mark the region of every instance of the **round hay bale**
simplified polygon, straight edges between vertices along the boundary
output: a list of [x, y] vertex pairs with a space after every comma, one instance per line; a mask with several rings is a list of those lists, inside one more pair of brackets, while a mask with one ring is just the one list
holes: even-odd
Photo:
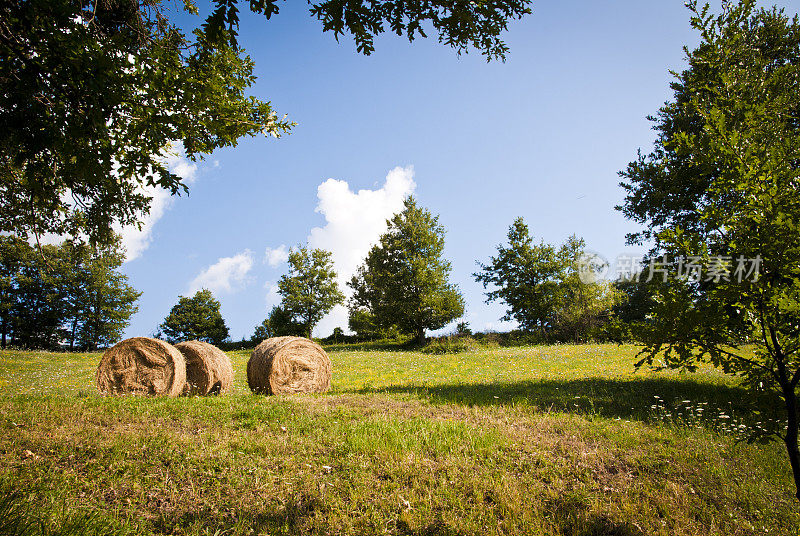
[[322, 347], [307, 338], [286, 336], [266, 339], [257, 346], [252, 353], [247, 366], [248, 385], [253, 392], [268, 394], [289, 394], [303, 392], [323, 392], [329, 389], [331, 376], [331, 361]]
[[112, 347], [103, 354], [97, 370], [97, 385], [101, 392], [117, 395], [122, 394], [133, 394], [179, 396], [183, 390], [186, 380], [186, 367], [183, 355], [169, 343], [156, 339], [144, 337], [134, 337], [123, 341]]
[[185, 359], [186, 365], [186, 385], [183, 394], [192, 395], [222, 394], [230, 391], [232, 387], [234, 371], [229, 357], [221, 350], [215, 346], [206, 342], [194, 340], [179, 343], [175, 345]]

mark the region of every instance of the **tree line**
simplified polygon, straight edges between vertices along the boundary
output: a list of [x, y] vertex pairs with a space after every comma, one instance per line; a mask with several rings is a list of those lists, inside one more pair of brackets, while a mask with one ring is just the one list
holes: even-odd
[[[646, 311], [628, 283], [605, 281], [582, 281], [579, 272], [586, 263], [585, 241], [573, 235], [560, 248], [543, 242], [535, 244], [523, 219], [518, 217], [510, 227], [507, 246], [499, 246], [497, 254], [473, 276], [487, 288], [487, 301], [501, 301], [508, 307], [504, 320], [515, 320], [523, 332], [534, 335], [541, 341], [579, 341], [626, 337], [630, 330], [619, 329], [619, 322], [628, 323], [644, 316]], [[387, 230], [369, 252], [348, 283], [353, 293], [347, 301], [349, 329], [361, 340], [410, 338], [418, 344], [424, 342], [426, 331], [439, 329], [464, 315], [465, 304], [458, 286], [450, 282], [451, 264], [443, 257], [445, 231], [437, 216], [408, 196], [402, 211], [387, 221]], [[281, 303], [273, 307], [268, 316], [256, 329], [250, 340], [254, 343], [270, 336], [299, 335], [310, 337], [314, 327], [335, 305], [345, 303], [329, 251], [299, 246], [288, 255], [289, 272], [280, 278], [278, 285]], [[634, 285], [638, 294], [647, 290], [643, 285]]]
[[11, 236], [0, 236], [0, 342], [3, 348], [9, 346], [40, 349], [59, 349], [64, 342], [71, 349], [92, 350], [112, 344], [120, 340], [132, 314], [137, 311], [136, 303], [141, 293], [129, 285], [127, 277], [118, 271], [125, 257], [118, 241], [102, 247], [92, 247], [87, 244], [68, 240], [59, 245], [32, 246], [27, 241]]
[[[62, 348], [91, 350], [120, 341], [140, 295], [117, 270], [125, 258], [118, 241], [108, 246], [95, 246], [67, 239], [60, 245], [33, 246], [19, 238], [4, 236], [0, 238], [0, 340], [3, 346], [51, 349]], [[411, 197], [404, 200], [404, 209], [387, 221], [387, 230], [369, 252], [349, 282], [348, 326], [358, 340], [410, 338], [422, 344], [426, 331], [439, 329], [464, 315], [465, 303], [458, 287], [450, 282], [451, 263], [443, 258], [445, 230], [437, 217]], [[586, 251], [584, 241], [572, 235], [560, 248], [544, 243], [534, 244], [526, 224], [519, 217], [508, 232], [509, 246], [499, 246], [496, 255], [473, 276], [487, 288], [487, 301], [503, 301], [508, 307], [504, 319], [517, 321], [522, 332], [536, 334], [541, 341], [576, 341], [608, 337], [603, 329], [627, 296], [609, 282], [582, 283], [577, 268]], [[289, 271], [277, 281], [281, 300], [251, 335], [252, 344], [271, 336], [297, 335], [310, 337], [315, 326], [335, 306], [345, 301], [329, 251], [300, 246], [289, 253]], [[205, 288], [190, 296], [181, 296], [154, 334], [172, 341], [197, 339], [220, 345], [229, 340], [229, 329], [221, 313], [219, 301]]]

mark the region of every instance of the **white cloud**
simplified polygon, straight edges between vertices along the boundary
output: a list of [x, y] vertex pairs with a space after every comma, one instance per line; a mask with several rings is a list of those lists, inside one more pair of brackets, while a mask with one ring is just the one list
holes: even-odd
[[[347, 333], [351, 333], [348, 326], [348, 321], [349, 315], [346, 306], [342, 305], [337, 305], [332, 309], [330, 313], [323, 318], [314, 328], [314, 336], [326, 337], [331, 334], [336, 327], [340, 327]], [[347, 290], [343, 289], [348, 296]]]
[[[326, 225], [312, 229], [308, 239], [309, 246], [331, 251], [341, 289], [348, 296], [350, 291], [346, 284], [363, 261], [369, 250], [387, 229], [386, 220], [402, 210], [404, 199], [416, 189], [413, 166], [393, 168], [388, 174], [381, 189], [352, 191], [345, 180], [328, 179], [318, 187], [317, 195], [319, 200], [316, 210], [326, 218]], [[347, 330], [347, 309], [343, 306], [338, 306], [317, 325], [315, 333], [327, 335], [337, 326]]]
[[[153, 227], [164, 214], [173, 202], [173, 196], [163, 188], [150, 186], [143, 186], [140, 191], [151, 198], [150, 213], [141, 221], [141, 229], [134, 225], [124, 227], [114, 226], [115, 231], [122, 236], [122, 244], [126, 250], [126, 262], [132, 261], [140, 256], [150, 245], [152, 238]], [[190, 161], [185, 155], [182, 144], [178, 143], [173, 146], [169, 152], [165, 153], [164, 160], [169, 170], [183, 179], [186, 184], [190, 184], [195, 181], [198, 168], [197, 164]]]
[[189, 285], [189, 294], [193, 294], [203, 288], [210, 290], [215, 294], [232, 291], [246, 283], [248, 274], [254, 264], [253, 255], [249, 249], [232, 257], [223, 257], [200, 273]]
[[283, 244], [276, 248], [267, 247], [265, 253], [265, 261], [268, 265], [272, 267], [276, 267], [281, 264], [288, 260], [289, 252], [287, 246]]
[[281, 297], [278, 291], [279, 289], [278, 285], [273, 282], [268, 281], [264, 284], [264, 288], [267, 289], [266, 300], [269, 309], [270, 308], [275, 305], [279, 305], [281, 301]]

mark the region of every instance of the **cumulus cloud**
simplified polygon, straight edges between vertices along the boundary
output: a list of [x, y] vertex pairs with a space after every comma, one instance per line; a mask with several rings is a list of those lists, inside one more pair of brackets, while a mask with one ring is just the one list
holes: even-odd
[[266, 300], [268, 307], [279, 305], [281, 301], [281, 297], [279, 293], [279, 288], [277, 284], [268, 280], [264, 285], [264, 287], [267, 291], [266, 296]]
[[[150, 186], [143, 186], [140, 191], [151, 198], [150, 213], [142, 220], [140, 228], [134, 225], [123, 227], [115, 225], [114, 230], [121, 235], [122, 243], [126, 250], [126, 262], [132, 261], [140, 256], [150, 245], [152, 238], [153, 227], [164, 214], [173, 202], [173, 196], [163, 188]], [[184, 180], [187, 185], [195, 181], [198, 168], [197, 164], [190, 161], [185, 155], [182, 144], [178, 143], [170, 151], [165, 154], [164, 160], [169, 170]]]
[[288, 260], [289, 252], [287, 246], [283, 244], [276, 248], [267, 247], [265, 253], [265, 261], [268, 265], [272, 267], [276, 267], [281, 264]]
[[203, 288], [210, 290], [215, 294], [234, 291], [247, 282], [247, 276], [254, 264], [253, 255], [249, 249], [234, 256], [220, 258], [217, 262], [201, 272], [189, 285], [189, 294], [193, 294]]
[[[319, 201], [316, 210], [325, 217], [326, 225], [312, 229], [308, 238], [309, 247], [331, 250], [340, 287], [347, 296], [351, 291], [346, 285], [372, 246], [387, 229], [386, 220], [402, 210], [404, 199], [416, 189], [413, 166], [393, 168], [387, 175], [382, 187], [375, 190], [362, 189], [354, 193], [347, 182], [343, 180], [329, 179], [318, 186], [317, 195]], [[315, 331], [320, 334], [328, 335], [335, 327], [347, 328], [347, 308], [339, 305], [319, 323]]]

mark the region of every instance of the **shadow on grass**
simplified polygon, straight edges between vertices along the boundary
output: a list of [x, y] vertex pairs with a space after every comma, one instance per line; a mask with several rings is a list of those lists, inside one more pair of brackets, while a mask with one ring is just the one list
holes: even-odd
[[[325, 518], [329, 511], [323, 499], [313, 494], [303, 493], [297, 496], [295, 501], [288, 501], [283, 508], [241, 512], [243, 524], [256, 533], [308, 534], [316, 532], [327, 533], [336, 532], [335, 528], [328, 526]], [[566, 496], [552, 501], [546, 505], [550, 522], [562, 534], [570, 536], [643, 536], [644, 532], [627, 522], [614, 520], [604, 515], [592, 514], [586, 502]], [[177, 517], [163, 516], [154, 526], [156, 533], [171, 534], [185, 529], [203, 527], [209, 534], [212, 529], [216, 534], [229, 529], [233, 519], [222, 519], [207, 512], [189, 512]], [[467, 536], [465, 532], [460, 531], [444, 521], [438, 515], [416, 527], [411, 527], [402, 517], [396, 521], [396, 533], [400, 536]]]
[[[360, 393], [393, 393], [412, 394], [435, 404], [454, 404], [476, 406], [528, 405], [544, 411], [559, 411], [626, 419], [651, 420], [656, 411], [669, 412], [676, 408], [691, 408], [699, 418], [718, 416], [720, 412], [740, 418], [755, 418], [754, 409], [763, 413], [771, 413], [780, 406], [779, 399], [766, 396], [756, 397], [744, 388], [688, 378], [645, 378], [623, 379], [586, 378], [571, 380], [552, 380], [548, 379], [516, 382], [500, 382], [465, 384], [421, 385], [405, 385], [361, 390]], [[698, 414], [697, 408], [703, 408]]]

